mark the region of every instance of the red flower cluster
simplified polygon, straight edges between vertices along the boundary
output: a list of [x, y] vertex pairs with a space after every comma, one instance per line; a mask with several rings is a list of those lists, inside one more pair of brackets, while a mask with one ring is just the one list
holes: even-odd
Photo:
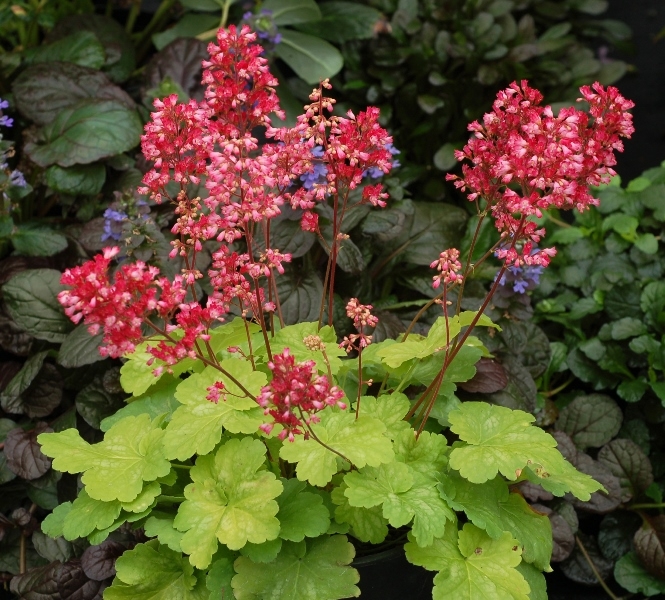
[[320, 421], [316, 413], [328, 406], [336, 406], [345, 410], [347, 406], [342, 400], [344, 392], [335, 386], [331, 387], [327, 376], [315, 374], [315, 361], [309, 361], [297, 364], [287, 347], [281, 354], [276, 354], [268, 365], [273, 373], [273, 378], [269, 385], [264, 387], [256, 400], [265, 410], [263, 414], [273, 416], [273, 422], [264, 424], [260, 428], [269, 435], [276, 423], [283, 426], [278, 438], [294, 441], [296, 435], [304, 435], [307, 440], [309, 433], [305, 426]]
[[528, 218], [539, 217], [550, 207], [583, 210], [599, 202], [589, 194], [588, 186], [607, 183], [614, 172], [611, 168], [616, 162], [613, 151], [623, 151], [621, 137], [630, 137], [633, 131], [632, 116], [627, 111], [635, 105], [621, 96], [616, 88], [610, 87], [606, 90], [599, 84], [581, 88], [583, 99], [590, 103], [590, 115], [572, 108], [563, 108], [556, 117], [549, 106], [541, 106], [542, 95], [522, 80], [521, 85], [514, 83], [498, 94], [491, 113], [484, 114], [483, 123], [474, 122], [468, 127], [474, 134], [462, 151], [455, 152], [458, 160], [469, 160], [472, 164], [463, 166], [463, 176], [448, 175], [458, 188], [468, 192], [469, 200], [483, 199], [488, 203], [497, 227], [507, 241], [497, 254], [508, 265], [547, 265], [555, 249], [533, 250], [545, 232]]
[[102, 327], [104, 334], [104, 345], [100, 349], [100, 353], [115, 358], [134, 351], [135, 345], [143, 340], [142, 325], [147, 315], [155, 313], [161, 318], [169, 319], [178, 305], [183, 301], [186, 291], [182, 277], [177, 276], [173, 282], [165, 278], [157, 278], [159, 270], [140, 261], [129, 265], [124, 265], [116, 271], [113, 282], [109, 279], [109, 266], [111, 261], [119, 252], [119, 247], [105, 248], [103, 253], [79, 267], [65, 270], [60, 281], [74, 289], [59, 292], [58, 300], [65, 308], [65, 312], [73, 322], [78, 323], [83, 319], [92, 335], [97, 334]]

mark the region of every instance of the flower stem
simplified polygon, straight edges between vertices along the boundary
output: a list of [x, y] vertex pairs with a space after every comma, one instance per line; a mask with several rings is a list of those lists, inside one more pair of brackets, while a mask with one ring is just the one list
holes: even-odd
[[580, 539], [579, 536], [575, 536], [575, 540], [588, 564], [593, 573], [601, 586], [608, 595], [612, 600], [620, 600], [620, 598], [614, 594], [601, 576], [583, 544]]

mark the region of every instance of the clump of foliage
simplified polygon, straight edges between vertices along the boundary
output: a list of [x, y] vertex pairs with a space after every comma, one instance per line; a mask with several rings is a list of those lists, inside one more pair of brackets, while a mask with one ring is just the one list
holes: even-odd
[[[550, 521], [510, 488], [525, 481], [546, 493], [587, 500], [603, 486], [575, 469], [556, 449], [556, 440], [534, 424], [529, 413], [472, 401], [460, 403], [454, 395], [457, 383], [470, 380], [487, 348], [472, 334], [476, 327], [497, 328], [483, 313], [509, 267], [525, 265], [547, 266], [554, 251], [533, 246], [546, 233], [532, 219], [550, 206], [584, 208], [593, 203], [585, 182], [607, 182], [621, 138], [631, 134], [630, 104], [613, 88], [581, 88], [592, 115], [566, 108], [557, 118], [525, 81], [500, 93], [484, 124], [472, 123], [474, 135], [457, 158], [471, 162], [455, 182], [477, 206], [477, 234], [485, 219], [493, 221], [501, 237], [475, 265], [497, 252], [502, 267], [479, 312], [459, 309], [478, 237], [474, 237], [463, 266], [457, 248], [445, 249], [432, 264], [436, 303], [444, 312], [424, 336], [408, 330], [397, 340], [372, 338], [378, 321], [370, 306], [349, 298], [344, 310], [353, 327], [340, 343], [333, 325], [337, 261], [347, 240], [341, 228], [345, 217], [361, 207], [382, 208], [388, 199], [382, 184], [362, 181], [371, 169], [392, 170], [391, 137], [379, 125], [377, 108], [336, 117], [324, 80], [293, 127], [273, 127], [268, 115], [279, 110], [274, 80], [249, 28], [221, 30], [204, 67], [205, 101], [178, 103], [176, 94], [158, 101], [143, 139], [143, 152], [154, 164], [144, 177], [142, 191], [176, 206], [171, 256], [183, 258], [181, 273], [170, 279], [142, 260], [111, 266], [120, 248], [107, 248], [92, 261], [64, 272], [59, 300], [74, 323], [85, 322], [93, 335], [103, 333], [102, 354], [126, 358], [119, 380], [134, 399], [102, 423], [105, 440], [91, 445], [74, 429], [39, 435], [41, 450], [61, 472], [82, 473], [78, 498], [60, 505], [41, 526], [50, 537], [104, 542], [129, 522], [152, 540], [138, 544], [116, 561], [116, 577], [104, 596], [117, 599], [157, 593], [170, 597], [302, 597], [321, 600], [359, 596], [357, 572], [350, 565], [355, 552], [349, 538], [378, 545], [389, 536], [404, 543], [408, 560], [435, 572], [434, 597], [443, 597], [452, 589], [473, 587], [482, 598], [508, 592], [520, 599], [545, 597], [543, 570], [548, 570], [552, 545]], [[286, 325], [279, 283], [293, 257], [273, 245], [270, 223], [288, 203], [302, 230], [315, 234], [327, 248], [328, 260], [317, 321]], [[13, 580], [12, 587], [25, 590], [48, 583], [51, 573], [46, 567]], [[206, 243], [215, 246], [206, 278], [196, 262]], [[203, 183], [207, 196], [192, 196], [188, 186]], [[324, 165], [326, 177], [309, 185], [308, 178]], [[321, 217], [330, 214], [330, 238], [322, 232]], [[259, 127], [269, 141], [260, 147], [253, 134]], [[451, 292], [460, 300], [452, 309]]]
[[611, 45], [625, 44], [631, 30], [621, 22], [598, 18], [608, 8], [605, 0], [565, 0], [557, 2], [541, 0], [365, 0], [365, 4], [381, 10], [386, 16], [378, 36], [366, 42], [344, 44], [345, 67], [340, 77], [345, 99], [361, 106], [368, 102], [381, 107], [384, 123], [394, 135], [396, 144], [403, 152], [401, 160], [405, 167], [398, 176], [416, 198], [441, 199], [447, 194], [440, 175], [455, 166], [454, 150], [464, 144], [466, 123], [480, 116], [491, 104], [496, 90], [514, 80], [527, 79], [543, 92], [549, 102], [569, 102], [575, 99], [578, 87], [596, 79], [606, 85], [617, 81], [626, 71], [626, 64], [594, 53], [590, 46], [600, 43]]
[[[662, 424], [665, 419], [662, 351], [665, 298], [661, 238], [663, 233], [665, 190], [665, 165], [649, 170], [622, 189], [618, 177], [598, 191], [601, 205], [583, 213], [575, 212], [571, 222], [561, 220], [555, 212], [546, 217], [560, 251], [532, 293], [535, 301], [533, 319], [541, 329], [528, 324], [532, 331], [546, 332], [551, 351], [549, 364], [538, 380], [540, 392], [537, 413], [541, 422], [552, 425], [561, 451], [577, 468], [602, 482], [609, 494], [594, 494], [590, 502], [560, 501], [525, 488], [525, 496], [552, 510], [555, 542], [554, 555], [567, 576], [581, 583], [597, 583], [597, 574], [606, 581], [613, 579], [630, 592], [651, 596], [665, 593], [664, 575], [659, 565], [663, 546], [662, 515], [664, 488]], [[535, 337], [523, 341], [530, 348]], [[592, 559], [596, 574], [588, 564]], [[592, 515], [604, 515], [600, 520]]]

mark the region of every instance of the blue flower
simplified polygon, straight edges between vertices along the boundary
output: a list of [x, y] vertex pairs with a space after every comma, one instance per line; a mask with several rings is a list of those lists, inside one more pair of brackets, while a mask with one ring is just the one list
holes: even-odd
[[9, 177], [10, 184], [16, 187], [20, 187], [22, 188], [27, 186], [27, 183], [25, 179], [23, 174], [18, 170], [13, 170]]
[[6, 115], [2, 115], [1, 117], [0, 115], [0, 126], [11, 127], [13, 126], [13, 118], [7, 117]]
[[129, 216], [124, 212], [108, 208], [104, 213], [105, 222], [104, 223], [104, 232], [101, 237], [101, 241], [105, 241], [112, 239], [117, 241], [121, 239], [122, 235], [122, 224]]
[[9, 108], [9, 102], [6, 100], [2, 100], [0, 97], [0, 110]]

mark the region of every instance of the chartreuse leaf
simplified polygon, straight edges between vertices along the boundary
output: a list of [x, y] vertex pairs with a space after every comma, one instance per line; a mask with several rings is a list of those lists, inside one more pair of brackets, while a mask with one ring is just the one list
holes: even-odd
[[354, 507], [350, 505], [345, 493], [348, 487], [344, 482], [339, 487], [335, 487], [332, 492], [331, 496], [333, 503], [337, 505], [335, 512], [335, 520], [339, 523], [345, 523], [351, 526], [353, 536], [363, 542], [369, 542], [373, 544], [378, 544], [384, 541], [388, 533], [388, 520], [383, 517], [381, 505], [370, 508]]
[[[315, 360], [318, 371], [324, 373], [328, 373], [324, 352], [330, 364], [331, 373], [336, 375], [342, 365], [341, 357], [346, 355], [345, 351], [338, 346], [335, 330], [329, 326], [318, 329], [317, 322], [306, 322], [287, 326], [277, 332], [270, 345], [273, 353], [279, 353], [288, 348], [297, 361]], [[257, 353], [266, 353], [264, 345]], [[317, 349], [322, 347], [326, 350]]]
[[530, 587], [529, 600], [548, 600], [547, 585], [545, 577], [543, 573], [531, 564], [523, 561], [517, 566], [517, 571], [522, 575]]
[[259, 440], [247, 438], [233, 439], [223, 444], [214, 455], [199, 456], [190, 473], [193, 482], [186, 487], [184, 492], [186, 500], [180, 506], [174, 524], [177, 530], [185, 532], [181, 542], [182, 550], [190, 555], [190, 562], [198, 568], [206, 568], [210, 563], [219, 541], [233, 550], [241, 549], [247, 542], [258, 544], [277, 538], [281, 526], [275, 516], [280, 508], [274, 499], [282, 493], [283, 487], [273, 473], [261, 469], [265, 461], [265, 447]]
[[107, 432], [102, 442], [92, 445], [82, 439], [76, 429], [68, 429], [62, 432], [41, 434], [38, 438], [43, 453], [53, 459], [53, 468], [63, 472], [74, 473], [83, 472], [82, 480], [91, 498], [108, 502], [114, 500], [129, 502], [134, 501], [142, 490], [144, 481], [151, 481], [168, 474], [171, 468], [170, 462], [164, 458], [162, 443], [164, 432], [147, 414], [134, 417], [128, 417], [117, 423]]
[[[320, 413], [321, 422], [312, 426], [313, 431], [322, 442], [348, 459], [357, 467], [374, 466], [393, 461], [394, 455], [389, 438], [384, 435], [386, 428], [382, 421], [362, 414], [357, 420], [354, 413], [336, 411], [328, 409]], [[297, 464], [296, 473], [299, 480], [306, 481], [316, 486], [324, 487], [338, 470], [338, 455], [313, 439], [298, 439], [291, 443], [285, 443], [280, 450], [281, 459]]]
[[147, 537], [155, 537], [159, 540], [160, 544], [168, 546], [172, 550], [179, 552], [181, 551], [180, 543], [183, 536], [183, 533], [176, 530], [173, 524], [176, 514], [166, 513], [161, 511], [153, 510], [150, 515], [144, 526], [145, 533]]
[[406, 395], [398, 392], [395, 392], [389, 395], [383, 395], [377, 398], [372, 396], [362, 396], [360, 399], [360, 411], [363, 415], [375, 418], [383, 422], [386, 427], [386, 433], [391, 439], [395, 439], [400, 433], [406, 430], [411, 430], [409, 423], [403, 419], [410, 407], [410, 403]]
[[423, 431], [417, 439], [414, 431], [410, 427], [395, 438], [394, 449], [397, 460], [408, 465], [414, 470], [423, 475], [436, 478], [441, 470], [448, 464], [447, 453], [448, 449], [446, 439], [443, 435]]
[[237, 316], [230, 322], [210, 330], [210, 346], [216, 354], [228, 350], [229, 347], [242, 347], [249, 350], [248, 343], [248, 331], [250, 337], [261, 330], [257, 324], [245, 320]]
[[[256, 432], [263, 421], [263, 410], [225, 375], [215, 368], [207, 367], [200, 373], [194, 373], [177, 387], [175, 396], [183, 405], [176, 410], [166, 429], [164, 440], [165, 455], [171, 459], [186, 460], [194, 454], [206, 454], [212, 451], [216, 444], [220, 441], [223, 429], [227, 429], [233, 433], [243, 433], [248, 434]], [[252, 370], [251, 363], [244, 360], [230, 359], [221, 362], [221, 367], [239, 381], [255, 397], [267, 382], [266, 374]], [[208, 393], [207, 388], [221, 380], [225, 386], [226, 396], [219, 399], [218, 404], [205, 399]]]
[[122, 508], [119, 501], [104, 502], [91, 498], [83, 488], [79, 495], [71, 505], [71, 507], [65, 515], [62, 527], [62, 534], [68, 541], [86, 537], [94, 531], [106, 529], [113, 524], [120, 514]]
[[299, 542], [284, 542], [280, 553], [275, 560], [267, 564], [257, 564], [245, 557], [238, 558], [234, 565], [237, 574], [233, 577], [232, 586], [237, 600], [334, 600], [360, 596], [360, 591], [355, 584], [359, 581], [358, 571], [349, 566], [355, 554], [355, 549], [345, 536], [335, 535]]
[[278, 519], [280, 523], [280, 538], [296, 542], [302, 541], [306, 537], [317, 537], [327, 531], [330, 524], [330, 514], [323, 502], [323, 498], [319, 495], [305, 491], [307, 484], [296, 479], [282, 479], [284, 490], [277, 500], [279, 507]]
[[450, 452], [450, 467], [460, 472], [461, 476], [473, 483], [482, 483], [495, 478], [498, 472], [510, 480], [516, 480], [527, 466], [532, 466], [534, 472], [539, 474], [540, 483], [553, 493], [559, 495], [569, 491], [586, 502], [594, 491], [602, 489], [601, 485], [588, 476], [577, 471], [567, 462], [556, 448], [556, 440], [541, 429], [532, 425], [535, 418], [526, 412], [480, 402], [465, 402], [449, 415], [451, 430], [459, 436], [462, 442]]
[[42, 532], [52, 538], [62, 537], [65, 518], [71, 510], [72, 502], [64, 502], [58, 506], [42, 521], [41, 528]]
[[208, 600], [210, 593], [205, 586], [205, 574], [195, 573], [193, 568], [181, 554], [161, 545], [155, 540], [143, 544], [138, 544], [133, 550], [125, 552], [115, 563], [116, 576], [111, 587], [104, 591], [104, 600]]
[[375, 467], [367, 467], [361, 470], [349, 473], [343, 478], [348, 487], [344, 492], [351, 506], [369, 508], [379, 505], [383, 506], [383, 515], [393, 527], [399, 528], [413, 521], [412, 531], [415, 539], [420, 546], [430, 546], [434, 539], [443, 535], [446, 522], [455, 520], [454, 514], [440, 496], [436, 487], [437, 483], [435, 479], [421, 475], [406, 464], [395, 462]]
[[493, 540], [487, 533], [470, 523], [466, 523], [459, 533], [456, 524], [448, 521], [444, 536], [435, 540], [431, 546], [423, 548], [411, 541], [405, 545], [407, 559], [412, 563], [433, 571], [439, 571], [434, 579], [433, 600], [487, 600], [529, 600], [529, 585], [517, 569], [521, 561], [521, 546], [509, 533], [503, 533], [499, 539]]
[[[405, 362], [414, 358], [423, 359], [445, 348], [451, 340], [460, 333], [462, 328], [471, 324], [476, 312], [466, 311], [448, 318], [439, 317], [432, 326], [427, 336], [410, 335], [405, 341], [395, 344], [387, 345], [376, 353], [389, 368], [397, 368]], [[492, 327], [501, 330], [486, 315], [482, 315], [476, 325]]]
[[511, 533], [520, 543], [523, 549], [523, 559], [535, 565], [540, 570], [551, 571], [549, 564], [552, 552], [552, 530], [550, 521], [547, 516], [534, 512], [521, 495], [509, 492], [508, 486], [502, 478], [498, 477], [483, 484], [472, 484], [453, 471], [449, 476], [443, 478], [439, 488], [449, 505], [456, 511], [464, 511], [471, 522], [478, 527], [485, 530], [490, 537], [497, 540], [506, 532]]

